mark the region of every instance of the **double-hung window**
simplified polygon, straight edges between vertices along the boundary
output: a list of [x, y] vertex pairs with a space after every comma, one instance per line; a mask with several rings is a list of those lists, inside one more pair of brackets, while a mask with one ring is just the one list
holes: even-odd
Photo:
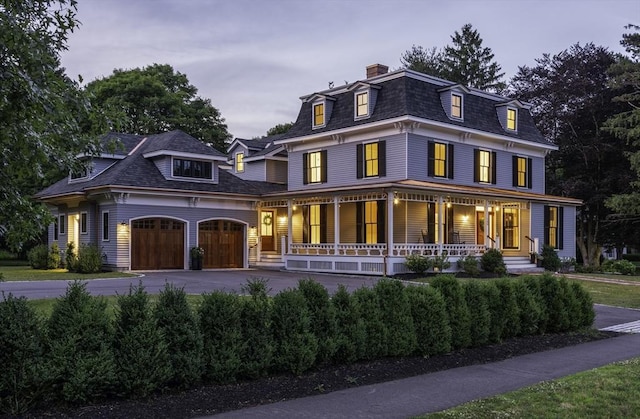
[[60, 214], [58, 220], [58, 230], [60, 235], [62, 235], [66, 234], [66, 214]]
[[563, 207], [551, 206], [544, 206], [544, 215], [545, 235], [544, 239], [546, 244], [556, 249], [563, 249]]
[[451, 116], [452, 118], [461, 119], [463, 118], [462, 105], [462, 96], [458, 94], [452, 93], [451, 96]]
[[513, 108], [507, 108], [507, 128], [508, 130], [517, 131], [517, 109]]
[[87, 234], [88, 230], [88, 219], [87, 212], [81, 212], [80, 215], [80, 233], [83, 234]]
[[453, 171], [453, 159], [454, 151], [453, 144], [447, 144], [433, 141], [429, 141], [428, 146], [428, 176], [433, 177], [437, 177], [453, 179], [454, 176]]
[[102, 240], [105, 241], [109, 241], [110, 237], [109, 220], [109, 212], [107, 211], [103, 211], [102, 214]]
[[474, 149], [474, 182], [496, 184], [496, 152], [478, 149]]
[[357, 92], [355, 95], [355, 118], [361, 118], [369, 116], [369, 91], [364, 91], [362, 92]]
[[244, 172], [244, 153], [240, 152], [241, 153], [236, 153], [235, 158], [236, 173], [240, 173]]
[[379, 141], [377, 142], [373, 142], [361, 144], [358, 144], [356, 148], [356, 170], [357, 178], [378, 177], [386, 176], [386, 141]]
[[316, 151], [307, 153], [303, 153], [303, 184], [323, 183], [327, 182], [327, 153], [326, 149], [321, 151]]
[[513, 186], [521, 188], [532, 188], [532, 160], [533, 159], [519, 156], [513, 156], [513, 169]]
[[321, 127], [325, 125], [325, 107], [324, 103], [315, 103], [317, 104], [313, 104], [313, 126], [314, 128]]

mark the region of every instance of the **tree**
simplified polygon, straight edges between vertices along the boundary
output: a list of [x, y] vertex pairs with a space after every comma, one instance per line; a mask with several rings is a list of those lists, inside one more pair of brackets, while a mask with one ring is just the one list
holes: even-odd
[[414, 45], [411, 50], [407, 50], [401, 57], [402, 64], [407, 68], [459, 83], [467, 86], [489, 91], [500, 92], [506, 88], [506, 84], [501, 80], [505, 74], [501, 72], [501, 66], [494, 61], [494, 55], [490, 48], [482, 46], [482, 39], [477, 30], [473, 29], [471, 24], [465, 24], [459, 33], [457, 30], [451, 38], [453, 44], [445, 46], [443, 50], [439, 50], [435, 47], [428, 49]]
[[0, 118], [2, 125], [0, 132], [0, 192], [0, 233], [12, 249], [19, 250], [29, 241], [38, 239], [51, 220], [49, 212], [30, 198], [37, 190], [69, 170], [78, 170], [80, 164], [75, 157], [82, 152], [90, 154], [96, 151], [98, 144], [90, 139], [95, 137], [81, 134], [91, 120], [94, 128], [101, 125], [76, 84], [66, 76], [60, 65], [59, 54], [66, 49], [67, 37], [79, 24], [75, 17], [76, 0], [0, 0], [0, 99]]
[[187, 76], [174, 70], [169, 64], [154, 64], [146, 67], [129, 70], [115, 69], [110, 76], [92, 81], [86, 86], [92, 105], [102, 108], [112, 121], [121, 120], [122, 124], [114, 124], [113, 129], [119, 131], [135, 134], [148, 134], [180, 129], [221, 151], [226, 151], [226, 142], [232, 138], [220, 113], [212, 104], [210, 100], [197, 96], [198, 89], [190, 84]]
[[269, 136], [275, 135], [282, 134], [286, 133], [293, 125], [293, 122], [287, 122], [289, 123], [278, 124], [267, 131], [266, 135]]
[[531, 103], [534, 118], [543, 135], [559, 147], [558, 151], [552, 152], [547, 159], [547, 192], [556, 195], [580, 198], [585, 202], [577, 214], [577, 245], [585, 265], [598, 267], [602, 244], [599, 239], [601, 224], [611, 212], [604, 204], [606, 199], [613, 194], [625, 191], [628, 187], [631, 177], [629, 165], [624, 163], [624, 142], [601, 129], [604, 121], [618, 112], [619, 105], [611, 107], [611, 100], [617, 93], [608, 86], [609, 78], [607, 70], [616, 60], [616, 56], [605, 48], [589, 44], [582, 46], [576, 44], [554, 56], [544, 54], [535, 67], [521, 67], [511, 82], [512, 94]]
[[635, 178], [633, 182], [633, 191], [625, 194], [617, 194], [607, 200], [607, 205], [619, 214], [629, 217], [640, 215], [640, 31], [640, 26], [630, 25], [625, 27], [636, 32], [623, 34], [622, 44], [631, 56], [623, 56], [610, 67], [611, 80], [609, 84], [612, 89], [623, 89], [623, 93], [613, 99], [617, 103], [621, 104], [623, 108], [620, 113], [613, 115], [606, 123], [604, 128], [607, 132], [611, 133], [631, 146], [628, 156], [632, 168], [635, 172]]

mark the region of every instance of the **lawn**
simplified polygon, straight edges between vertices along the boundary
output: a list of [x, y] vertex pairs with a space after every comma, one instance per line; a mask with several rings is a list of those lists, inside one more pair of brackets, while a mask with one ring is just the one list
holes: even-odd
[[110, 278], [135, 277], [136, 275], [128, 273], [118, 272], [102, 272], [94, 274], [89, 274], [69, 273], [66, 269], [40, 270], [33, 269], [29, 266], [0, 266], [0, 277], [5, 281], [32, 281], [55, 280], [86, 280], [102, 278]]

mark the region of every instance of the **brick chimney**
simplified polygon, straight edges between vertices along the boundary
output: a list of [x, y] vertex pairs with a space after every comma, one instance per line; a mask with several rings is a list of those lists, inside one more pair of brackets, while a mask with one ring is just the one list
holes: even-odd
[[373, 64], [366, 67], [366, 73], [367, 79], [377, 76], [385, 74], [388, 72], [388, 66], [380, 64]]

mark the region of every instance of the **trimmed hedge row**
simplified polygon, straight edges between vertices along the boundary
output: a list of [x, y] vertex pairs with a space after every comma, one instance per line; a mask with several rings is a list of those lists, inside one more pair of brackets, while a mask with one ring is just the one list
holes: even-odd
[[590, 296], [580, 285], [547, 275], [489, 281], [459, 281], [450, 274], [434, 277], [430, 286], [405, 286], [398, 280], [382, 279], [372, 288], [361, 288], [350, 293], [341, 285], [332, 299], [323, 286], [311, 279], [300, 280], [298, 289], [289, 289], [269, 298], [265, 280], [251, 280], [243, 290], [249, 295], [243, 296], [216, 292], [205, 294], [197, 310], [191, 309], [183, 289], [167, 284], [153, 305], [142, 286], [132, 287], [127, 295], [119, 296], [115, 316], [108, 315], [105, 300], [88, 294], [85, 283], [77, 282], [70, 285], [65, 296], [58, 299], [49, 319], [40, 319], [23, 298], [6, 297], [0, 303], [0, 356], [0, 413], [20, 414], [38, 405], [94, 403], [107, 398], [143, 397], [166, 388], [188, 388], [197, 383], [225, 383], [283, 372], [298, 374], [322, 364], [339, 364], [390, 356], [429, 356], [523, 335], [574, 330], [592, 325], [594, 313]]

